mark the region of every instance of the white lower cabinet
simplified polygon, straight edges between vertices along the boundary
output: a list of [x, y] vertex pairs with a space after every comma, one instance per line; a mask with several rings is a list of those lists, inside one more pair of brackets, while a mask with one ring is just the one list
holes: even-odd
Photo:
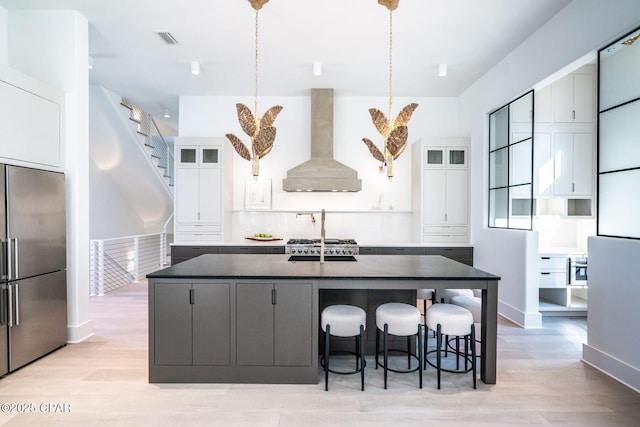
[[539, 277], [538, 281], [539, 293], [539, 309], [541, 313], [549, 315], [561, 315], [567, 313], [573, 315], [582, 315], [586, 314], [586, 286], [574, 286], [570, 285], [571, 253], [540, 253], [539, 258]]

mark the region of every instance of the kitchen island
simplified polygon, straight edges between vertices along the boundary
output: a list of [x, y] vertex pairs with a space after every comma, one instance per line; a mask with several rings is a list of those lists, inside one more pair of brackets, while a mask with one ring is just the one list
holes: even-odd
[[380, 290], [453, 289], [481, 289], [483, 298], [481, 334], [481, 378], [485, 383], [494, 384], [496, 379], [497, 289], [499, 277], [441, 256], [422, 255], [376, 255], [358, 256], [356, 261], [328, 261], [323, 264], [311, 261], [289, 262], [289, 255], [203, 255], [148, 275], [149, 283], [149, 381], [153, 383], [171, 382], [252, 383], [318, 383], [319, 293], [325, 290], [360, 290], [364, 292]]

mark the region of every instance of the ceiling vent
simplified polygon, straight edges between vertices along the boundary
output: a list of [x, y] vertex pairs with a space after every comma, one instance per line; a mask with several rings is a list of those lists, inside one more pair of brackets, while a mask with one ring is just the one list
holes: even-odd
[[287, 171], [287, 178], [283, 179], [283, 190], [291, 192], [298, 191], [310, 191], [327, 192], [338, 191], [353, 192], [360, 191], [362, 187], [361, 181], [357, 176], [357, 171], [333, 159], [333, 89], [311, 89], [311, 159]]
[[170, 45], [174, 45], [178, 43], [171, 33], [167, 32], [157, 32], [157, 33], [166, 43]]

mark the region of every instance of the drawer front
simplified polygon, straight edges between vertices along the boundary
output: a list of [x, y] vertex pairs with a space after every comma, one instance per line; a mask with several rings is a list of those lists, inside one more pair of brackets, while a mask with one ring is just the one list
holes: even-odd
[[468, 243], [468, 236], [465, 234], [423, 234], [423, 242], [436, 243]]
[[206, 233], [180, 233], [175, 235], [176, 241], [183, 242], [217, 242], [221, 241], [221, 234], [217, 233]]
[[220, 246], [179, 246], [175, 245], [171, 247], [171, 257], [181, 257], [190, 258], [198, 256], [204, 254], [220, 254]]
[[567, 276], [566, 272], [541, 272], [539, 276], [539, 288], [566, 288], [567, 284]]
[[197, 233], [221, 233], [221, 225], [209, 225], [189, 224], [184, 225], [176, 225], [176, 232]]
[[443, 235], [458, 234], [468, 234], [468, 226], [423, 226], [423, 234], [439, 234]]
[[568, 258], [564, 256], [549, 256], [541, 255], [539, 259], [539, 267], [540, 271], [556, 271], [561, 270], [566, 271], [567, 267], [567, 262]]

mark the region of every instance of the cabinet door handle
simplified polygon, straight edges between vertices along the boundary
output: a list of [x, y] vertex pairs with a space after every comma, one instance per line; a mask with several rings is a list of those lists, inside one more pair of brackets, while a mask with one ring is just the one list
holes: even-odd
[[549, 257], [541, 257], [541, 259], [545, 260], [549, 260], [551, 258]]
[[575, 183], [572, 183], [572, 192], [575, 192]]
[[572, 119], [576, 120], [575, 119], [576, 117], [575, 110], [572, 110]]
[[190, 289], [189, 292], [189, 301], [192, 306], [195, 302], [195, 294], [194, 289]]
[[544, 275], [549, 275], [552, 273], [548, 272], [542, 272], [539, 274]]
[[444, 219], [446, 223], [448, 219], [448, 216], [445, 212]]
[[272, 289], [272, 305], [276, 305], [277, 303], [277, 297], [276, 290], [274, 289]]

